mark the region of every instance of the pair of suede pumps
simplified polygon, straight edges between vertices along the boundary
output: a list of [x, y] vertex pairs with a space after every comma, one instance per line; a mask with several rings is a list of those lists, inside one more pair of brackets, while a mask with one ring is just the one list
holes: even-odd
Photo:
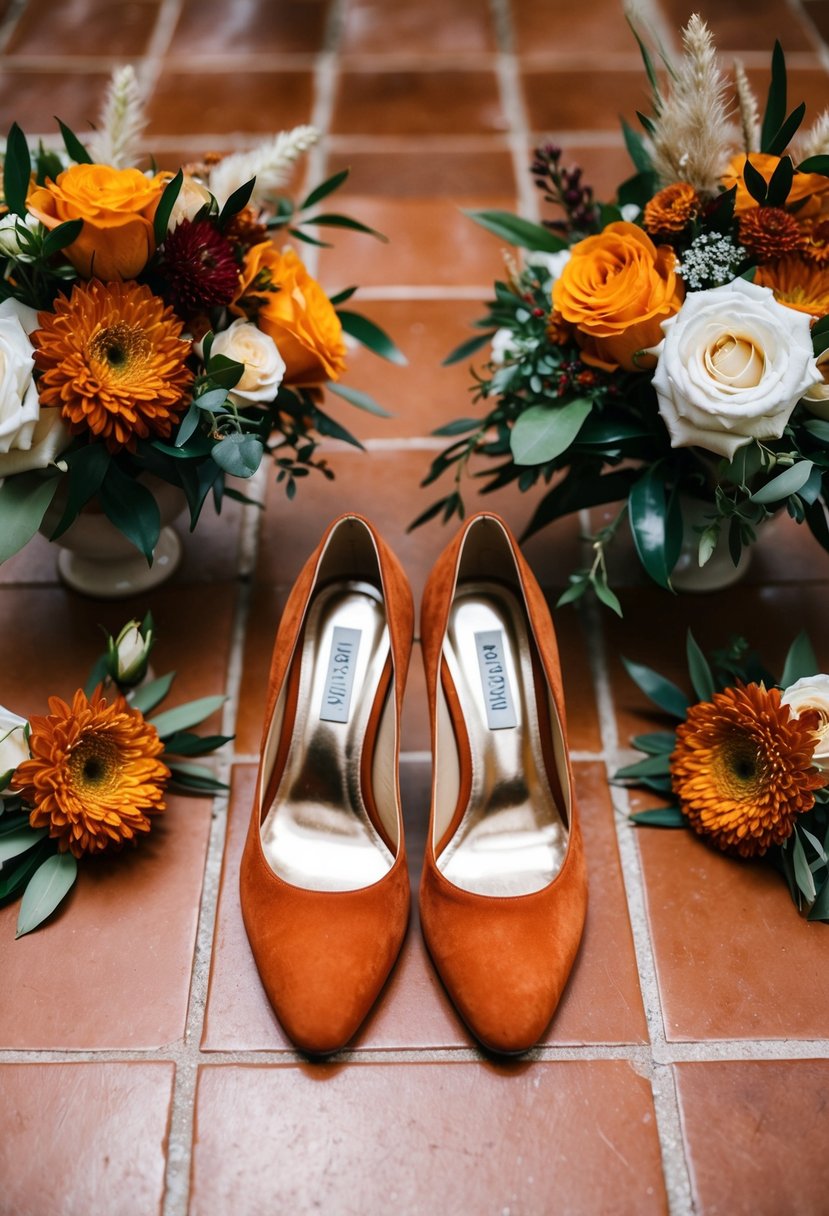
[[[333, 1053], [350, 1040], [374, 1004], [396, 960], [407, 929], [410, 898], [398, 780], [401, 709], [415, 623], [411, 592], [398, 561], [367, 519], [348, 513], [331, 524], [291, 591], [275, 640], [257, 790], [240, 873], [241, 906], [248, 937], [265, 991], [288, 1037], [312, 1056]], [[586, 913], [587, 884], [567, 743], [558, 652], [551, 618], [539, 587], [504, 521], [491, 513], [472, 516], [436, 562], [424, 593], [421, 636], [432, 728], [433, 770], [431, 813], [420, 894], [421, 928], [434, 965], [465, 1024], [486, 1048], [501, 1053], [524, 1052], [540, 1039], [555, 1011], [577, 953]]]

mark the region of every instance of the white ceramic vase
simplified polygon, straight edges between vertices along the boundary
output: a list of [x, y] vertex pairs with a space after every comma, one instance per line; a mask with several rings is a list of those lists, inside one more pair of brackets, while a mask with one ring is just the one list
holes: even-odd
[[696, 593], [713, 592], [730, 586], [742, 579], [751, 564], [751, 549], [743, 547], [737, 566], [733, 563], [728, 546], [728, 528], [723, 527], [713, 553], [703, 567], [699, 565], [698, 555], [700, 534], [695, 528], [702, 528], [711, 522], [712, 509], [708, 502], [682, 495], [681, 499], [684, 527], [683, 540], [679, 558], [671, 575], [671, 582], [676, 591]]
[[[117, 599], [139, 594], [158, 586], [171, 577], [180, 563], [182, 552], [182, 541], [170, 525], [184, 509], [185, 501], [181, 489], [154, 477], [144, 477], [141, 482], [153, 493], [160, 508], [162, 527], [150, 566], [144, 555], [114, 526], [103, 512], [91, 509], [82, 511], [67, 531], [53, 542], [59, 549], [57, 567], [62, 580], [74, 590], [94, 598]], [[52, 503], [39, 530], [48, 537], [61, 517], [63, 505]]]

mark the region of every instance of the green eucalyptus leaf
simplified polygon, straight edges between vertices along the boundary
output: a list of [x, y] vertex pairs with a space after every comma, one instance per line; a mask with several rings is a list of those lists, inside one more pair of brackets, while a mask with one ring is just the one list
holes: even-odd
[[156, 209], [153, 224], [155, 242], [157, 246], [161, 246], [166, 239], [170, 217], [183, 184], [184, 177], [183, 170], [179, 169], [175, 176], [166, 184]]
[[313, 215], [302, 223], [307, 225], [340, 228], [372, 236], [384, 243], [388, 243], [388, 238], [382, 233], [359, 221], [344, 215], [331, 213]]
[[71, 160], [78, 164], [93, 164], [91, 156], [86, 148], [70, 128], [58, 118], [56, 118], [63, 140], [65, 148]]
[[31, 156], [25, 135], [17, 123], [13, 123], [8, 135], [3, 168], [3, 189], [6, 205], [11, 213], [22, 217], [26, 215], [26, 200], [29, 188], [31, 171]]
[[170, 672], [149, 682], [130, 692], [128, 699], [131, 706], [146, 715], [160, 703], [168, 694], [176, 673]]
[[259, 468], [264, 452], [264, 444], [255, 436], [234, 433], [226, 436], [210, 450], [212, 459], [225, 473], [243, 478], [250, 478]]
[[338, 189], [348, 177], [350, 170], [346, 168], [330, 176], [308, 194], [297, 209], [303, 211], [313, 206]]
[[816, 889], [814, 877], [809, 867], [804, 847], [798, 831], [796, 829], [793, 835], [792, 856], [795, 877], [798, 887], [807, 901], [814, 901], [816, 894]]
[[44, 859], [55, 851], [55, 843], [45, 837], [31, 850], [14, 861], [4, 864], [0, 876], [0, 904], [16, 897], [22, 890]]
[[761, 131], [761, 151], [766, 152], [770, 150], [770, 146], [785, 120], [787, 107], [787, 76], [784, 52], [780, 43], [777, 39], [773, 49], [771, 67], [771, 79]]
[[449, 366], [464, 360], [491, 342], [495, 330], [490, 330], [474, 336], [466, 340], [453, 349], [443, 360], [442, 366]]
[[777, 502], [797, 492], [809, 480], [813, 467], [813, 463], [810, 459], [797, 462], [773, 478], [752, 495], [750, 501], [762, 504]]
[[786, 689], [798, 680], [805, 677], [815, 675], [819, 670], [816, 656], [810, 640], [806, 633], [803, 629], [793, 641], [787, 654], [780, 683], [782, 688]]
[[70, 852], [49, 856], [37, 869], [30, 880], [23, 895], [17, 925], [16, 938], [20, 937], [31, 931], [43, 922], [57, 907], [71, 888], [77, 878], [77, 862]]
[[198, 724], [220, 709], [226, 699], [223, 695], [215, 695], [198, 699], [176, 708], [164, 712], [148, 720], [154, 726], [163, 740], [168, 736], [180, 731], [186, 730]]
[[37, 471], [33, 471], [6, 478], [0, 486], [0, 516], [4, 522], [0, 534], [0, 562], [4, 561], [22, 548], [36, 533], [57, 490], [60, 478], [56, 472], [44, 475]]
[[631, 745], [635, 748], [653, 755], [660, 754], [669, 754], [674, 751], [676, 744], [676, 737], [674, 733], [662, 732], [653, 732], [634, 736], [631, 740]]
[[390, 362], [402, 366], [407, 366], [407, 359], [388, 335], [375, 323], [360, 314], [341, 309], [338, 313], [344, 331], [374, 353]]
[[635, 813], [628, 816], [632, 822], [645, 826], [651, 826], [667, 828], [688, 828], [687, 820], [678, 806], [659, 808]]
[[349, 402], [353, 406], [380, 417], [391, 417], [391, 415], [368, 394], [337, 382], [329, 381], [325, 387], [329, 391]]
[[666, 588], [670, 588], [670, 573], [678, 558], [682, 537], [682, 518], [677, 496], [667, 491], [662, 470], [658, 467], [651, 467], [632, 485], [628, 499], [628, 516], [637, 552], [644, 569], [655, 582]]
[[224, 227], [232, 218], [246, 207], [252, 195], [255, 185], [255, 177], [244, 183], [231, 193], [221, 210], [218, 220], [219, 227]]
[[[803, 120], [806, 110], [806, 104], [801, 102], [787, 117], [772, 139], [767, 150], [770, 154], [781, 157], [797, 132]], [[787, 197], [791, 182], [785, 191], [780, 202], [776, 200], [781, 198], [781, 185], [776, 191], [772, 189], [773, 179], [769, 186], [768, 205], [780, 207]], [[784, 157], [781, 161], [781, 166], [788, 158]]]
[[515, 422], [510, 435], [510, 446], [514, 461], [520, 465], [533, 465], [546, 463], [561, 455], [571, 446], [592, 409], [592, 401], [587, 398], [578, 398], [563, 405], [536, 405], [524, 410]]
[[51, 258], [73, 242], [79, 235], [83, 227], [84, 222], [81, 218], [63, 222], [47, 233], [43, 242], [41, 256], [45, 259]]
[[481, 226], [512, 245], [534, 251], [557, 252], [567, 248], [567, 242], [555, 235], [548, 229], [505, 211], [495, 210], [464, 210], [464, 213]]
[[760, 206], [764, 205], [766, 201], [768, 187], [765, 179], [761, 173], [753, 166], [749, 158], [746, 157], [743, 174], [745, 183], [748, 190], [751, 195]]
[[217, 749], [232, 740], [233, 736], [216, 735], [202, 736], [186, 731], [179, 731], [165, 738], [165, 752], [172, 755], [183, 756], [194, 756], [206, 754]]
[[48, 829], [44, 828], [35, 829], [28, 826], [22, 826], [4, 833], [0, 838], [0, 864], [3, 864], [27, 852], [47, 835]]
[[813, 904], [809, 911], [807, 919], [810, 921], [829, 921], [829, 877], [827, 877], [820, 888], [816, 893], [816, 896]]
[[114, 460], [109, 464], [99, 491], [100, 502], [107, 517], [144, 555], [151, 565], [154, 550], [160, 534], [161, 522], [159, 506], [151, 492], [142, 484], [122, 471]]
[[110, 464], [112, 457], [103, 443], [90, 443], [65, 457], [68, 466], [66, 503], [62, 516], [50, 534], [50, 539], [55, 540], [67, 530], [77, 517], [83, 507], [99, 490]]
[[825, 154], [810, 157], [801, 162], [797, 167], [798, 172], [809, 173], [814, 173], [826, 176], [829, 176], [829, 155]]
[[689, 705], [689, 698], [678, 686], [649, 667], [629, 660], [622, 656], [622, 661], [629, 675], [645, 695], [666, 712], [680, 719], [684, 719]]
[[617, 596], [609, 586], [603, 577], [595, 577], [591, 580], [591, 584], [597, 597], [604, 605], [612, 610], [619, 618], [623, 617], [621, 604]]
[[716, 690], [714, 679], [709, 664], [689, 628], [687, 635], [686, 649], [688, 666], [692, 685], [700, 702], [709, 702], [713, 696]]
[[656, 755], [651, 755], [644, 759], [618, 769], [614, 775], [614, 779], [634, 779], [641, 776], [662, 776], [670, 774], [670, 756], [666, 753]]

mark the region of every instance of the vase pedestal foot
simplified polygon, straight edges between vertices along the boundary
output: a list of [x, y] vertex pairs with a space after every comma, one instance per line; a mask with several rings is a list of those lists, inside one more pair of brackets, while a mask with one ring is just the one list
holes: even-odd
[[155, 550], [152, 566], [148, 565], [146, 558], [136, 550], [128, 555], [114, 557], [106, 555], [96, 557], [63, 548], [58, 556], [57, 567], [62, 580], [74, 590], [86, 595], [103, 599], [125, 598], [151, 589], [168, 580], [180, 564], [182, 553], [182, 542], [172, 527], [162, 528]]

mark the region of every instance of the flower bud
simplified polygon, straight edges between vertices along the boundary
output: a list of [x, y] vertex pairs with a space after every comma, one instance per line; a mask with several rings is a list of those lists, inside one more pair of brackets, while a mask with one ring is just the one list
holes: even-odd
[[109, 652], [111, 677], [120, 685], [135, 685], [146, 675], [149, 656], [154, 640], [152, 627], [147, 628], [146, 633], [142, 632], [142, 625], [136, 620], [131, 620], [122, 629], [114, 641], [110, 637]]

